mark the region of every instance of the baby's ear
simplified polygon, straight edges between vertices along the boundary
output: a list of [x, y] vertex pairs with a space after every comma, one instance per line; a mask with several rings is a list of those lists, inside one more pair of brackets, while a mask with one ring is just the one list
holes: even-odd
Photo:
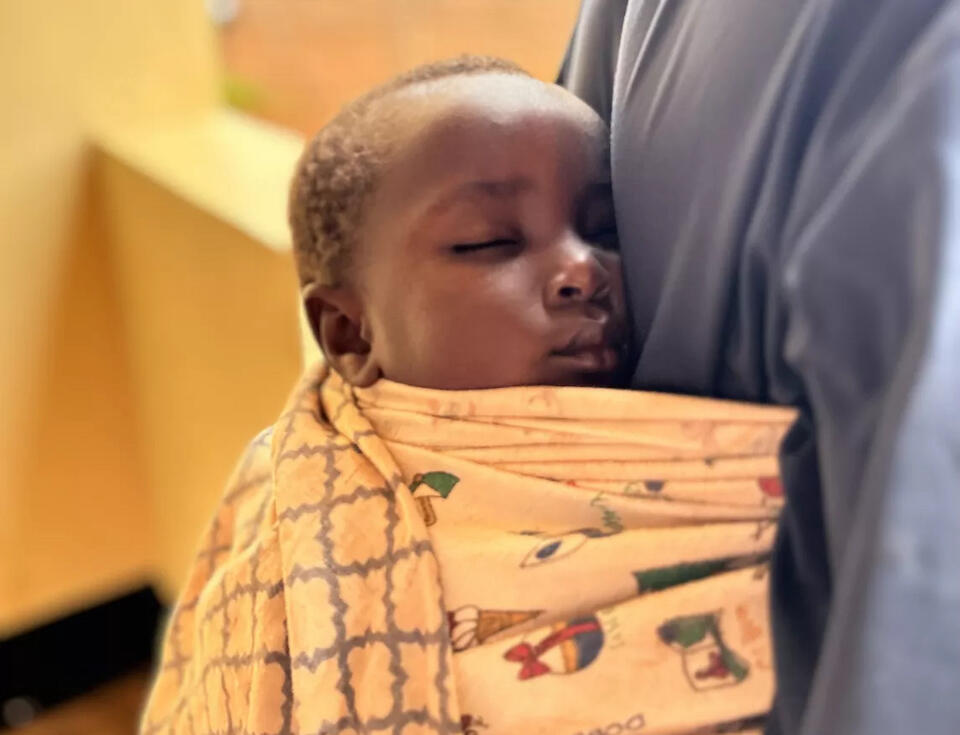
[[311, 282], [302, 288], [301, 294], [310, 326], [316, 340], [330, 365], [348, 382], [358, 387], [368, 387], [380, 377], [381, 372], [372, 355], [369, 339], [369, 331], [364, 321], [360, 300], [349, 288], [325, 286]]

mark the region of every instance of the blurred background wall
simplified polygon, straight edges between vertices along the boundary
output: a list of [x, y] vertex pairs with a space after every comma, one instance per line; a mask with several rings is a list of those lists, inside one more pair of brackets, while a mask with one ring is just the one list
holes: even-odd
[[[540, 78], [551, 79], [558, 69], [579, 0], [28, 0], [0, 0], [0, 603], [0, 641], [22, 640], [25, 633], [141, 588], [154, 589], [162, 604], [171, 602], [224, 481], [245, 442], [276, 415], [302, 364], [295, 285], [284, 219], [286, 184], [305, 135], [314, 132], [347, 100], [407, 66], [468, 51], [511, 57]], [[6, 668], [0, 647], [0, 695], [29, 687], [29, 675]]]
[[200, 7], [187, 0], [168, 0], [160, 11], [148, 11], [146, 2], [0, 2], [0, 286], [0, 406], [0, 631], [13, 631], [148, 575], [155, 550], [138, 439], [134, 389], [127, 367], [122, 317], [116, 302], [107, 231], [94, 183], [92, 130], [103, 120], [119, 125], [145, 118], [182, 117], [217, 101], [215, 40]]
[[[495, 55], [512, 59], [539, 78], [553, 80], [557, 72], [580, 4], [577, 0], [240, 0], [235, 19], [223, 26], [218, 38], [225, 70], [226, 89], [239, 105], [249, 104], [257, 115], [310, 135], [344, 103], [369, 87], [412, 65], [469, 52]], [[213, 4], [229, 8], [233, 1]]]

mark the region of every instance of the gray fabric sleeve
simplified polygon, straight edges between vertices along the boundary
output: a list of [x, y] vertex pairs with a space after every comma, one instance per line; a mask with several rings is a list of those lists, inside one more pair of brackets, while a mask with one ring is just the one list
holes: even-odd
[[617, 60], [620, 36], [628, 0], [583, 0], [579, 16], [556, 82], [565, 87], [589, 104], [609, 125], [611, 117], [613, 81]]
[[842, 142], [857, 151], [841, 177], [804, 172], [803, 187], [809, 192], [822, 185], [817, 206], [797, 220], [781, 271], [788, 322], [784, 355], [802, 380], [816, 430], [829, 551], [835, 573], [829, 625], [804, 721], [805, 735], [956, 732], [960, 725], [960, 576], [955, 565], [960, 558], [960, 41], [955, 23], [940, 23], [941, 33], [921, 38], [882, 104], [865, 116], [857, 134]]

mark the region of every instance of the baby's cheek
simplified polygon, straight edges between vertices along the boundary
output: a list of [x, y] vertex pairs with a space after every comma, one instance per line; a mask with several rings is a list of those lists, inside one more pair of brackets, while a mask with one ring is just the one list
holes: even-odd
[[611, 292], [613, 296], [614, 307], [621, 313], [623, 313], [625, 301], [625, 285], [623, 279], [623, 275], [622, 260], [619, 254], [611, 252], [604, 253], [602, 262], [607, 269], [609, 274], [611, 285]]
[[604, 250], [597, 256], [602, 265], [606, 268], [612, 281], [622, 282], [622, 259], [619, 253], [608, 250]]

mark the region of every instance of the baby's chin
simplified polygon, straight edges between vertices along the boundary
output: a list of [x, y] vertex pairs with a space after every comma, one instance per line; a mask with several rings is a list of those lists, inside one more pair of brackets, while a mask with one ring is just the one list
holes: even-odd
[[[535, 384], [556, 386], [610, 388], [625, 388], [629, 386], [630, 379], [629, 362], [626, 350], [625, 351], [616, 356], [609, 364], [593, 369], [573, 369], [568, 365], [550, 365], [543, 376]], [[559, 366], [561, 371], [556, 371]]]
[[571, 358], [550, 356], [534, 365], [511, 364], [507, 361], [497, 366], [487, 365], [487, 370], [434, 370], [424, 374], [418, 371], [410, 371], [401, 376], [393, 376], [388, 371], [381, 374], [381, 378], [413, 387], [435, 390], [462, 391], [538, 386], [563, 387], [623, 388], [629, 387], [630, 378], [628, 354], [625, 350], [602, 363], [578, 362], [578, 358]]
[[491, 390], [507, 388], [544, 386], [555, 387], [625, 388], [630, 384], [628, 378], [621, 370], [610, 373], [589, 373], [570, 375], [560, 375], [549, 373], [538, 376], [529, 376], [519, 379], [515, 376], [499, 378], [495, 376], [458, 377], [457, 379], [439, 379], [433, 376], [420, 379], [408, 376], [406, 380], [395, 380], [386, 375], [381, 375], [380, 379], [402, 384], [412, 387], [433, 390], [462, 391], [473, 390]]
[[548, 381], [542, 381], [538, 384], [560, 387], [583, 387], [616, 389], [629, 387], [629, 377], [621, 370], [609, 373], [594, 373], [571, 376], [564, 379]]

